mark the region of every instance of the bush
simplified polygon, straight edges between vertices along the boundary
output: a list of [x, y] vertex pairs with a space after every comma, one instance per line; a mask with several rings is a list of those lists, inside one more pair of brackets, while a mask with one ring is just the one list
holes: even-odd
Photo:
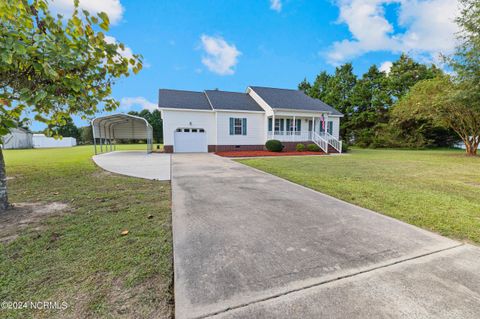
[[303, 152], [305, 149], [305, 145], [300, 143], [301, 144], [297, 144], [296, 146], [296, 150], [299, 152]]
[[342, 152], [340, 153], [347, 153], [349, 148], [349, 146], [347, 142], [346, 141], [342, 141]]
[[308, 146], [306, 147], [308, 151], [313, 152], [318, 152], [320, 151], [320, 147], [318, 145], [314, 144], [308, 144], [310, 145], [306, 145]]
[[266, 149], [272, 152], [280, 152], [282, 151], [284, 147], [282, 143], [278, 140], [268, 140], [265, 145]]

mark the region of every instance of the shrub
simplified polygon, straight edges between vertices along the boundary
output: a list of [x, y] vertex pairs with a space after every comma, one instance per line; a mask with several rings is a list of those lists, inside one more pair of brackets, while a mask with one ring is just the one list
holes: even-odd
[[349, 148], [349, 146], [347, 142], [346, 141], [342, 141], [342, 153], [347, 153]]
[[282, 143], [278, 140], [268, 140], [265, 145], [266, 149], [272, 152], [280, 152], [282, 151], [284, 147]]
[[308, 146], [306, 147], [308, 151], [313, 152], [318, 152], [320, 151], [320, 147], [318, 145], [314, 144], [308, 144], [310, 145], [306, 145]]
[[305, 149], [305, 145], [300, 143], [296, 145], [296, 150], [299, 152], [303, 152]]

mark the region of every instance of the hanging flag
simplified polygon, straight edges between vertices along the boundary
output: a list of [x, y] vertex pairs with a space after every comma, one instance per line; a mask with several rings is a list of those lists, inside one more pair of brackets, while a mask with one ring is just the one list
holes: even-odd
[[322, 130], [325, 130], [325, 119], [323, 113], [321, 117], [321, 122]]

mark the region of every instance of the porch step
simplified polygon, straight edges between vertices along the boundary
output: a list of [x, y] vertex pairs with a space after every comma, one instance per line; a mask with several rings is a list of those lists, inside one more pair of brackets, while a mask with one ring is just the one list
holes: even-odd
[[340, 153], [331, 145], [329, 145], [328, 150], [329, 153]]

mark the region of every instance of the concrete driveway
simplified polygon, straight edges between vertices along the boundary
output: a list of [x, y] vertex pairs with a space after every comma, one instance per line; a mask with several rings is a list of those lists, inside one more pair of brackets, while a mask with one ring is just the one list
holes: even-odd
[[480, 249], [451, 240], [362, 208], [344, 202], [223, 158], [208, 154], [174, 154], [172, 162], [173, 226], [176, 318], [202, 318], [206, 317], [245, 318], [380, 318], [388, 317], [445, 318], [477, 318], [480, 311]]
[[144, 151], [116, 151], [93, 156], [93, 161], [99, 166], [105, 170], [115, 173], [128, 176], [154, 180], [170, 180], [171, 164], [171, 154], [155, 153], [148, 154]]

